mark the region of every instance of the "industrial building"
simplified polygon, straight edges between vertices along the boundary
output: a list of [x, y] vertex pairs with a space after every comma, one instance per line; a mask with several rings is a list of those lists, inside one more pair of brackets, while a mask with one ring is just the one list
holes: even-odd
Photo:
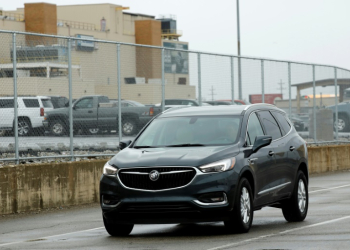
[[[87, 40], [73, 40], [71, 45], [72, 57], [73, 98], [77, 98], [83, 95], [102, 94], [113, 98], [117, 98], [117, 68], [116, 45], [95, 41], [102, 40], [115, 41], [123, 43], [159, 46], [188, 50], [188, 42], [179, 41], [182, 34], [176, 27], [176, 19], [172, 17], [162, 17], [157, 19], [155, 16], [125, 12], [129, 7], [111, 4], [98, 4], [58, 6], [54, 4], [42, 3], [26, 3], [23, 8], [15, 10], [0, 10], [0, 30], [5, 30], [36, 33], [82, 38]], [[68, 67], [67, 58], [68, 44], [67, 39], [42, 37], [17, 34], [16, 39], [17, 71], [18, 81], [18, 93], [22, 95], [63, 95], [68, 96]], [[147, 104], [159, 103], [161, 95], [161, 50], [127, 45], [121, 45], [121, 60], [122, 98], [135, 100]], [[195, 87], [190, 85], [189, 78], [189, 57], [187, 52], [166, 51], [164, 64], [166, 88], [166, 98], [195, 98]], [[12, 59], [13, 51], [11, 34], [0, 33], [0, 78], [1, 86], [0, 95], [13, 95], [13, 66]]]

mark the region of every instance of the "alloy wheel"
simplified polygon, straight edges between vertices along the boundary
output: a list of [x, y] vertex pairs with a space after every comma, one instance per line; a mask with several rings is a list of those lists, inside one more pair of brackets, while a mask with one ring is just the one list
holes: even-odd
[[241, 207], [241, 216], [242, 220], [245, 224], [249, 222], [250, 218], [251, 205], [250, 202], [250, 196], [248, 191], [245, 186], [244, 188], [243, 186], [240, 199]]
[[298, 204], [300, 212], [302, 212], [303, 213], [305, 209], [306, 205], [306, 192], [305, 185], [303, 181], [303, 180], [300, 179], [298, 185]]

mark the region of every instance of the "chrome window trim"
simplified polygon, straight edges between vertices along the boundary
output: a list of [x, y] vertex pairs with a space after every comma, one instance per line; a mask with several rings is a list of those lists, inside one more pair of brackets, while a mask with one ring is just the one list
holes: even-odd
[[[122, 182], [119, 177], [119, 172], [123, 169], [118, 169], [116, 176], [121, 186], [127, 189], [131, 190], [147, 192], [160, 192], [178, 189], [183, 188], [188, 186], [196, 179], [197, 175], [206, 174], [204, 173], [203, 173], [197, 168], [190, 166], [154, 166], [152, 167], [138, 167], [141, 168], [151, 168], [149, 169], [156, 168], [182, 168], [186, 167], [187, 168], [191, 168], [195, 170], [196, 172], [195, 176], [192, 179], [189, 183], [183, 186], [172, 188], [167, 189], [155, 190], [142, 189], [132, 188], [125, 186]], [[137, 167], [133, 168], [131, 169], [137, 169]], [[147, 174], [148, 176], [148, 173]]]
[[228, 201], [226, 193], [224, 193], [224, 201], [220, 202], [206, 203], [202, 202], [198, 200], [194, 200], [192, 201], [200, 205], [205, 206], [219, 206], [228, 204]]
[[[270, 111], [268, 112], [274, 111], [278, 112], [284, 114], [282, 113], [286, 114], [285, 112], [278, 110], [259, 110], [261, 109], [253, 111], [249, 114], [248, 121], [246, 126], [246, 130], [245, 141], [247, 143], [247, 135], [249, 123], [249, 121], [251, 114], [261, 111]], [[287, 133], [283, 136], [277, 139], [271, 141], [274, 142], [275, 142], [282, 139], [286, 137], [292, 132], [292, 128], [293, 128], [289, 120], [287, 117], [285, 117], [288, 122], [290, 125], [291, 126], [289, 132]], [[261, 123], [259, 117], [258, 118], [261, 126], [263, 125]], [[254, 145], [249, 145], [247, 144], [247, 147], [250, 147]], [[271, 114], [275, 120], [277, 119]], [[278, 121], [276, 121], [278, 125], [279, 127]], [[272, 104], [267, 104], [270, 105]], [[274, 106], [273, 104], [272, 106]]]
[[291, 184], [290, 180], [289, 182], [287, 182], [283, 184], [278, 185], [274, 187], [264, 190], [259, 192], [258, 195], [261, 195], [272, 191], [277, 189], [282, 188], [290, 184]]

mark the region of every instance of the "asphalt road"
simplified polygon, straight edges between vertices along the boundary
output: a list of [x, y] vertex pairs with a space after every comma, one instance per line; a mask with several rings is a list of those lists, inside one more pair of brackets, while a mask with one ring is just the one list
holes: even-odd
[[103, 227], [100, 209], [98, 205], [53, 211], [36, 214], [0, 217], [0, 249], [148, 249], [189, 249], [193, 250], [200, 249], [283, 249], [350, 249], [350, 171], [311, 176], [309, 189], [310, 197], [309, 213], [305, 221], [297, 223], [288, 223], [284, 220], [281, 210], [274, 208], [266, 208], [255, 212], [253, 224], [249, 234], [225, 234], [223, 223], [206, 223], [187, 225], [136, 225], [130, 236], [126, 237], [110, 237]]

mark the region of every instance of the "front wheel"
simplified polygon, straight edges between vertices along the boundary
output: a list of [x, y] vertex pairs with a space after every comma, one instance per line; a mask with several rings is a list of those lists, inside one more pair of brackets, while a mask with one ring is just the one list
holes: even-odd
[[296, 182], [291, 198], [284, 203], [282, 207], [282, 211], [285, 219], [289, 222], [296, 222], [303, 221], [306, 217], [308, 209], [308, 203], [309, 199], [308, 194], [308, 187], [306, 178], [303, 172], [299, 171], [297, 175], [297, 179]]
[[30, 134], [32, 130], [31, 124], [29, 120], [28, 122], [28, 119], [19, 119], [18, 122], [18, 135], [21, 136], [26, 136], [30, 135]]
[[338, 121], [334, 121], [334, 129], [335, 131], [337, 126], [338, 128], [338, 132], [344, 132], [349, 131], [349, 121], [347, 117], [343, 115], [338, 115]]
[[242, 178], [238, 185], [238, 191], [235, 198], [234, 205], [230, 220], [224, 221], [225, 226], [229, 232], [242, 233], [247, 233], [250, 229], [252, 224], [253, 218], [253, 207], [252, 192], [251, 187], [249, 182], [246, 178]]
[[65, 134], [66, 134], [66, 127], [64, 123], [60, 120], [56, 120], [52, 122], [50, 127], [50, 131], [52, 135], [57, 136], [61, 136]]
[[103, 217], [103, 220], [106, 231], [112, 236], [126, 236], [130, 234], [132, 230], [133, 230], [134, 224], [117, 224], [110, 221], [109, 221]]

